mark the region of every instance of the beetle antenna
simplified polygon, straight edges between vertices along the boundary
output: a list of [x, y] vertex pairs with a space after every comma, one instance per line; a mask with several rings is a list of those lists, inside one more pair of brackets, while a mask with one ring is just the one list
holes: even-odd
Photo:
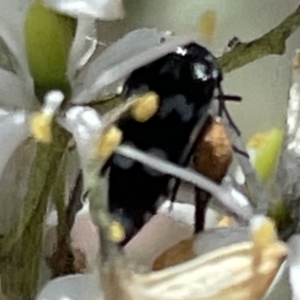
[[241, 134], [241, 133], [237, 126], [234, 122], [225, 104], [226, 99], [227, 100], [240, 101], [241, 97], [237, 96], [224, 95], [223, 91], [220, 85], [216, 88], [218, 88], [219, 94], [217, 97], [217, 98], [219, 101], [219, 107], [218, 114], [221, 118], [224, 112], [228, 120], [229, 124], [236, 132], [239, 137]]
[[[234, 130], [237, 134], [239, 136], [241, 136], [241, 132], [238, 128], [236, 124], [234, 122], [225, 104], [226, 99], [227, 100], [232, 101], [240, 101], [243, 99], [239, 96], [231, 95], [225, 95], [222, 90], [221, 86], [218, 86], [219, 96], [218, 94], [217, 98], [219, 101], [219, 109], [218, 113], [221, 118], [224, 112], [228, 120], [229, 124]], [[239, 149], [235, 146], [233, 144], [233, 148], [234, 152], [235, 152], [246, 157], [247, 158], [249, 158], [249, 154]]]
[[[242, 101], [242, 97], [241, 96], [233, 95], [229, 95], [223, 94], [225, 95], [222, 95], [223, 100], [225, 101], [229, 101], [240, 102]], [[219, 98], [219, 97], [220, 96], [216, 97]]]

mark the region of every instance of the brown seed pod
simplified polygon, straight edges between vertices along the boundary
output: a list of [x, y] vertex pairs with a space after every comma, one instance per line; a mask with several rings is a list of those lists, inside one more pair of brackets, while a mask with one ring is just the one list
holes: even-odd
[[[230, 140], [227, 134], [226, 130], [219, 117], [215, 118], [211, 117], [206, 122], [197, 139], [197, 146], [194, 155], [194, 161], [195, 169], [200, 173], [206, 176], [216, 182], [220, 183], [225, 175], [232, 161], [233, 151]], [[170, 248], [156, 259], [153, 265], [153, 270], [160, 270], [189, 260], [195, 257], [196, 255], [193, 250], [194, 235], [191, 239], [184, 240]], [[204, 215], [206, 206], [210, 196], [207, 192], [196, 190], [196, 216], [195, 233], [202, 231], [204, 226]]]
[[221, 121], [219, 117], [214, 118], [210, 117], [206, 123], [202, 131], [199, 135], [197, 144], [194, 155], [194, 166], [197, 171], [207, 177], [218, 183], [220, 183], [227, 172], [228, 168], [232, 162], [233, 152], [232, 145], [225, 128]]

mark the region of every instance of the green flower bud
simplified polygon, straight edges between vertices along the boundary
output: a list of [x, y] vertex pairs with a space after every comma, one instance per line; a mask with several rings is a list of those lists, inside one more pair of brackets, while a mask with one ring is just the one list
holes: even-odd
[[255, 149], [256, 153], [253, 164], [254, 168], [263, 182], [267, 182], [272, 176], [277, 164], [278, 157], [280, 153], [283, 140], [283, 132], [280, 130], [275, 128], [267, 132], [261, 133], [256, 134], [250, 141], [248, 145], [249, 149]]
[[59, 89], [68, 97], [70, 93], [70, 85], [66, 75], [69, 52], [71, 47], [75, 31], [76, 23], [74, 19], [58, 14], [49, 8], [44, 6], [42, 0], [34, 0], [29, 9], [25, 23], [25, 39], [28, 62], [31, 73], [35, 83], [36, 93], [40, 100], [49, 91], [55, 89]]

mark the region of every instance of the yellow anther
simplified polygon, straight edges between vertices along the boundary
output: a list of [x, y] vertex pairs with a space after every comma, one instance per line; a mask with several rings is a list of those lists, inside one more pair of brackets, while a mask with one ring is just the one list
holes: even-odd
[[153, 116], [157, 111], [159, 107], [159, 97], [156, 93], [152, 92], [148, 92], [144, 94], [143, 94], [132, 107], [131, 110], [131, 114], [134, 119], [139, 122], [145, 122]]
[[226, 216], [222, 218], [218, 224], [218, 227], [228, 227], [233, 226], [235, 225], [235, 221], [233, 220], [234, 219], [227, 216]]
[[109, 229], [109, 233], [111, 241], [115, 242], [116, 243], [121, 242], [125, 237], [125, 231], [123, 227], [120, 223], [116, 221], [112, 221], [112, 222]]
[[257, 219], [253, 221], [252, 230], [252, 239], [254, 246], [254, 248], [260, 249], [261, 250], [271, 245], [277, 240], [276, 229], [274, 221], [269, 218], [265, 217], [257, 217]]
[[122, 131], [116, 127], [114, 126], [110, 128], [105, 132], [103, 134], [98, 142], [97, 149], [97, 156], [102, 159], [107, 159], [114, 151], [119, 145], [121, 143], [122, 137]]
[[216, 12], [212, 10], [208, 10], [202, 14], [200, 18], [199, 26], [199, 30], [202, 38], [207, 42], [211, 42], [214, 36], [216, 28], [217, 21]]
[[30, 122], [30, 132], [34, 139], [42, 143], [50, 143], [52, 140], [52, 132], [51, 130], [52, 126], [52, 122], [53, 116], [45, 113], [42, 111], [37, 113], [36, 113], [31, 117]]

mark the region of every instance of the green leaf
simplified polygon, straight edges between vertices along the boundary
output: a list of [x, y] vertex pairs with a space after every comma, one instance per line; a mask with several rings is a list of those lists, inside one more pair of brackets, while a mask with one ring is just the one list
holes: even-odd
[[44, 6], [42, 0], [34, 0], [28, 12], [25, 24], [25, 39], [27, 56], [30, 70], [35, 83], [37, 96], [38, 95], [41, 99], [49, 90], [58, 89], [68, 95], [70, 91], [70, 86], [66, 75], [68, 58], [75, 31], [76, 24], [75, 20], [58, 14], [52, 10]]

